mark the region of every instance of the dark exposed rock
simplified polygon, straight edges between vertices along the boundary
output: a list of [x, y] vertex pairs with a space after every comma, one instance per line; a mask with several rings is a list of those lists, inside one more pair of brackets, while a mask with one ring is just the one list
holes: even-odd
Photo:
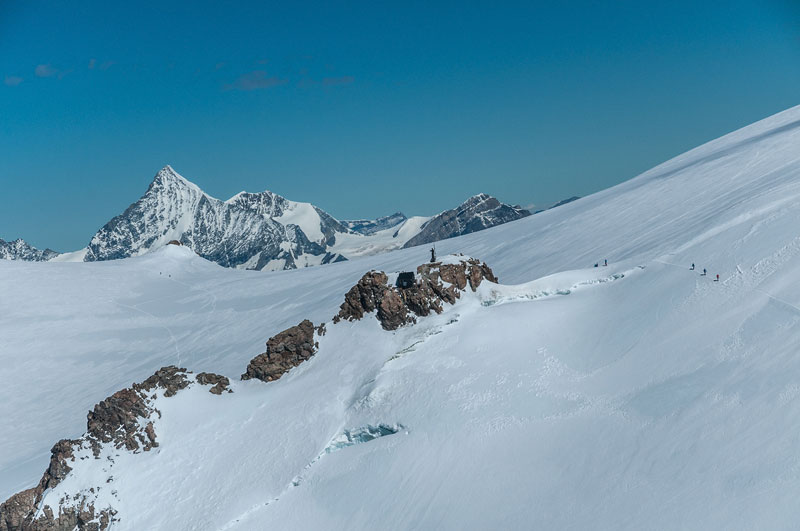
[[62, 439], [55, 444], [51, 450], [51, 456], [49, 466], [43, 475], [37, 488], [37, 495], [39, 495], [49, 488], [52, 488], [59, 484], [67, 475], [71, 471], [71, 467], [67, 464], [67, 460], [74, 460], [74, 445], [79, 444], [79, 440]]
[[362, 318], [364, 314], [376, 310], [385, 290], [388, 279], [384, 272], [370, 271], [361, 278], [356, 285], [349, 290], [345, 296], [345, 300], [337, 317], [334, 317], [334, 323], [338, 322], [339, 318], [351, 320], [357, 320]]
[[148, 450], [154, 446], [149, 437], [143, 434], [139, 421], [140, 418], [148, 418], [154, 411], [142, 393], [133, 388], [127, 388], [117, 392], [99, 403], [87, 414], [87, 433], [97, 450], [95, 453], [99, 452], [99, 443], [113, 443], [118, 448], [124, 448], [130, 451], [135, 451], [141, 449]]
[[183, 245], [180, 241], [176, 240], [171, 240], [166, 244], [169, 245], [181, 246]]
[[377, 316], [383, 327], [388, 330], [393, 330], [398, 328], [403, 325], [412, 321], [413, 317], [409, 317], [408, 309], [400, 293], [394, 288], [387, 288], [383, 293], [378, 308]]
[[420, 265], [417, 269], [417, 277], [415, 283], [409, 287], [399, 288], [388, 285], [388, 278], [385, 273], [373, 271], [366, 274], [347, 293], [338, 313], [333, 319], [334, 323], [344, 320], [359, 320], [367, 313], [377, 310], [376, 316], [385, 330], [394, 330], [406, 324], [415, 322], [417, 316], [427, 316], [432, 312], [439, 313], [443, 310], [442, 303], [454, 304], [468, 284], [474, 292], [484, 279], [497, 283], [497, 279], [486, 264], [471, 258], [464, 258], [459, 263], [445, 264], [438, 262]]
[[167, 366], [161, 368], [148, 378], [139, 384], [134, 384], [133, 389], [138, 390], [149, 391], [156, 387], [165, 389], [164, 397], [169, 397], [173, 396], [180, 390], [188, 386], [190, 382], [186, 377], [187, 370], [184, 368], [179, 368], [175, 366]]
[[0, 531], [22, 530], [25, 521], [34, 514], [37, 494], [35, 487], [27, 490], [20, 492], [12, 496], [2, 504], [0, 504]]
[[268, 340], [266, 352], [252, 359], [248, 365], [246, 372], [241, 376], [242, 380], [247, 380], [253, 378], [259, 379], [266, 382], [276, 380], [291, 369], [314, 355], [318, 345], [314, 340], [314, 324], [308, 320], [304, 320], [299, 324], [281, 332]]
[[224, 391], [233, 392], [229, 388], [230, 382], [227, 377], [211, 373], [202, 372], [197, 374], [196, 379], [201, 385], [214, 385], [208, 390], [213, 394], [219, 395]]

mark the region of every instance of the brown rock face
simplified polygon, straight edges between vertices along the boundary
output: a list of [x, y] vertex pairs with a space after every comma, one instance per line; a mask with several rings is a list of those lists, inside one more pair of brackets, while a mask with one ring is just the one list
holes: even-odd
[[149, 418], [155, 411], [148, 396], [149, 392], [158, 387], [164, 389], [164, 397], [170, 397], [189, 385], [189, 381], [186, 377], [186, 370], [173, 366], [160, 368], [155, 374], [140, 383], [119, 391], [97, 404], [87, 417], [87, 438], [91, 439], [96, 455], [99, 451], [99, 443], [113, 443], [118, 448], [124, 448], [130, 451], [148, 450], [159, 445], [155, 439], [155, 433], [150, 424], [150, 429], [142, 429], [139, 420], [143, 418]]
[[161, 368], [148, 378], [139, 384], [134, 384], [133, 389], [144, 391], [149, 391], [156, 387], [160, 387], [165, 389], [164, 397], [169, 397], [174, 396], [178, 391], [187, 387], [190, 383], [186, 376], [187, 370], [184, 368], [179, 368], [175, 366], [169, 366]]
[[0, 531], [22, 530], [26, 520], [34, 514], [38, 489], [32, 488], [16, 494], [0, 505]]
[[334, 323], [344, 320], [359, 320], [367, 313], [377, 309], [376, 316], [385, 330], [394, 330], [406, 324], [415, 322], [417, 316], [428, 316], [431, 312], [440, 313], [443, 309], [442, 302], [454, 304], [468, 284], [474, 292], [484, 279], [497, 283], [497, 279], [486, 264], [474, 259], [464, 259], [456, 264], [444, 264], [437, 262], [420, 265], [417, 269], [417, 277], [414, 285], [407, 288], [399, 288], [387, 285], [388, 277], [382, 272], [372, 271], [366, 274], [348, 292], [338, 314], [333, 319]]
[[229, 388], [230, 382], [227, 377], [211, 373], [202, 372], [197, 374], [196, 379], [200, 384], [207, 385], [214, 385], [209, 390], [210, 393], [219, 395], [224, 391], [233, 392]]
[[35, 489], [38, 496], [46, 490], [54, 487], [60, 483], [68, 474], [73, 469], [67, 464], [67, 460], [74, 460], [73, 446], [81, 442], [78, 440], [74, 440], [62, 439], [55, 444], [51, 450], [51, 456], [49, 466], [43, 475], [37, 488]]
[[246, 372], [241, 376], [242, 380], [247, 380], [253, 378], [259, 379], [266, 382], [276, 380], [291, 369], [314, 355], [318, 346], [314, 339], [314, 325], [310, 320], [305, 320], [299, 324], [281, 332], [268, 340], [266, 352], [252, 359], [248, 365]]
[[[345, 296], [345, 300], [337, 317], [353, 320], [361, 319], [365, 314], [375, 310], [378, 306], [387, 287], [387, 283], [388, 279], [385, 273], [381, 272], [371, 271], [366, 274], [360, 279], [356, 285], [351, 288]], [[334, 322], [339, 322], [335, 316]]]

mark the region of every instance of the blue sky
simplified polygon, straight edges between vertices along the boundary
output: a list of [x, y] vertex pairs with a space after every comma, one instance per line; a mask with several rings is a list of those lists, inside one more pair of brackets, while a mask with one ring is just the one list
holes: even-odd
[[38, 246], [64, 251], [82, 248], [98, 228], [138, 198], [159, 168], [167, 163], [215, 197], [268, 189], [295, 200], [310, 201], [342, 219], [385, 215], [395, 211], [426, 215], [454, 206], [474, 193], [487, 192], [508, 203], [543, 204], [574, 195], [585, 195], [628, 179], [681, 152], [800, 102], [800, 10], [792, 0], [703, 2], [559, 2], [468, 2], [319, 3], [309, 2], [49, 2], [0, 0], [0, 238], [23, 238]]

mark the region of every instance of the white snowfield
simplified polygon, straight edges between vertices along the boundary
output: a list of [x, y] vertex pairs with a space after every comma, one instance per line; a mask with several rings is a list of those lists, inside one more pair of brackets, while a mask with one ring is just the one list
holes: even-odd
[[[162, 415], [154, 424], [160, 447], [136, 455], [121, 450], [100, 459], [75, 460], [73, 473], [45, 498], [53, 506], [61, 495], [96, 488], [96, 507], [118, 510], [113, 529], [793, 529], [800, 523], [800, 181], [800, 107], [795, 107], [675, 158], [624, 184], [535, 216], [436, 244], [440, 254], [462, 252], [488, 262], [503, 284], [485, 283], [442, 312], [394, 332], [383, 331], [372, 314], [357, 322], [329, 323], [347, 291], [367, 270], [405, 271], [428, 259], [428, 246], [308, 269], [268, 273], [223, 269], [174, 246], [127, 260], [95, 263], [0, 263], [0, 499], [35, 484], [46, 467], [52, 443], [84, 433], [87, 410], [103, 398], [169, 364], [230, 376], [234, 393], [215, 396], [197, 384], [157, 403]], [[305, 318], [328, 324], [316, 355], [275, 382], [237, 381], [250, 359], [264, 350], [265, 339]]]

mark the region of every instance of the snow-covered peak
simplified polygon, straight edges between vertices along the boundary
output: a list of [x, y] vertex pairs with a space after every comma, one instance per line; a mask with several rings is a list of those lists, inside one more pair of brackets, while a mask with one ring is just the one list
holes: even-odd
[[170, 165], [166, 165], [156, 174], [152, 182], [148, 191], [152, 189], [179, 188], [187, 189], [197, 193], [203, 193], [199, 187], [182, 176], [173, 169]]
[[288, 202], [284, 197], [267, 190], [255, 193], [243, 191], [233, 196], [224, 203], [234, 205], [244, 209], [252, 211], [260, 215], [271, 218], [280, 217], [287, 206]]
[[22, 239], [18, 239], [8, 242], [0, 238], [0, 259], [7, 260], [40, 261], [47, 261], [59, 255], [59, 253], [50, 249], [41, 250], [31, 245]]

